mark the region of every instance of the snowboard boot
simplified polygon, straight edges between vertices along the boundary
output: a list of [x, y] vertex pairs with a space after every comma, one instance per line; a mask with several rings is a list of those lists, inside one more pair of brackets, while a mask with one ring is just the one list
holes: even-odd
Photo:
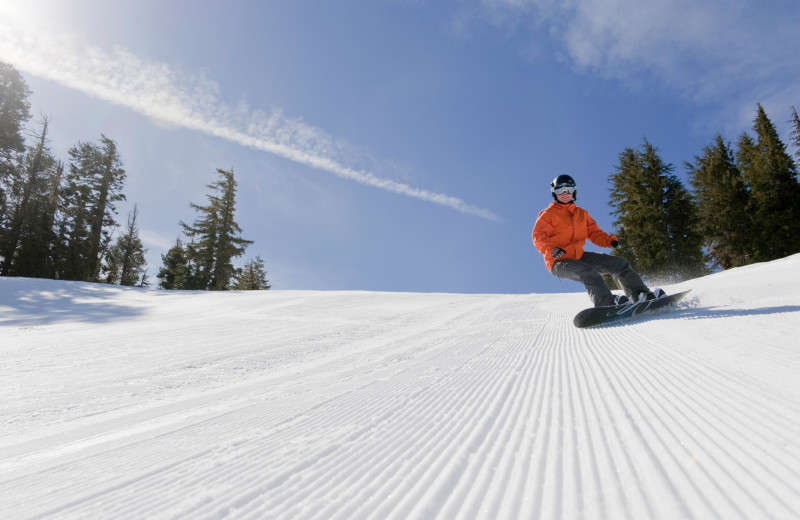
[[630, 303], [630, 299], [627, 296], [623, 295], [617, 295], [614, 297], [614, 301], [613, 305], [620, 306], [618, 305], [623, 305], [629, 303]]
[[641, 291], [636, 294], [635, 301], [639, 302], [653, 300], [667, 296], [666, 294], [662, 289], [658, 288], [652, 291]]

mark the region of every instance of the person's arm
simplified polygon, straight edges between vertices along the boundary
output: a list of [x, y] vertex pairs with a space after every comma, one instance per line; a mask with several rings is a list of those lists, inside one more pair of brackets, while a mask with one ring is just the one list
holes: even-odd
[[550, 243], [550, 239], [553, 234], [554, 227], [550, 219], [542, 210], [537, 219], [532, 234], [532, 241], [537, 250], [544, 255], [549, 254], [555, 246]]

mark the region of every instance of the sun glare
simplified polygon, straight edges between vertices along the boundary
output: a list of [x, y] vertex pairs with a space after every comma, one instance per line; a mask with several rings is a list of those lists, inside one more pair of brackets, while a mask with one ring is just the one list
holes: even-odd
[[39, 0], [28, 0], [24, 1], [12, 0], [0, 0], [0, 26], [7, 24], [21, 31], [27, 32], [31, 31], [42, 32], [56, 31], [61, 32], [66, 32], [71, 30], [69, 22], [71, 17], [70, 1], [60, 1], [56, 2]]

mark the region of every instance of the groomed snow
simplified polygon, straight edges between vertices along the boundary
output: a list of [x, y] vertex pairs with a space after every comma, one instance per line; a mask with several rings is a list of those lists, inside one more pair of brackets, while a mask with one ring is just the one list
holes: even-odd
[[1, 518], [183, 519], [264, 518], [355, 519], [455, 518], [588, 519], [792, 519], [800, 512], [800, 254], [778, 261], [735, 269], [666, 288], [669, 293], [691, 287], [692, 293], [677, 310], [611, 327], [583, 330], [572, 327], [572, 315], [589, 304], [585, 294], [484, 295], [284, 291], [228, 293], [178, 292], [0, 277], [0, 501]]

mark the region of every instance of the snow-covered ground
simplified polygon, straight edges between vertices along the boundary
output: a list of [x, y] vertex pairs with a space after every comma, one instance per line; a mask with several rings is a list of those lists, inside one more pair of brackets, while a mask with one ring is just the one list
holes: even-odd
[[589, 304], [585, 294], [484, 295], [283, 291], [232, 293], [170, 292], [40, 280], [0, 278], [0, 509], [2, 518], [193, 519], [246, 518], [387, 519], [416, 518], [793, 519], [800, 513], [800, 256], [732, 270], [667, 288], [694, 290], [677, 310], [611, 327], [583, 330], [572, 327], [572, 315]]

